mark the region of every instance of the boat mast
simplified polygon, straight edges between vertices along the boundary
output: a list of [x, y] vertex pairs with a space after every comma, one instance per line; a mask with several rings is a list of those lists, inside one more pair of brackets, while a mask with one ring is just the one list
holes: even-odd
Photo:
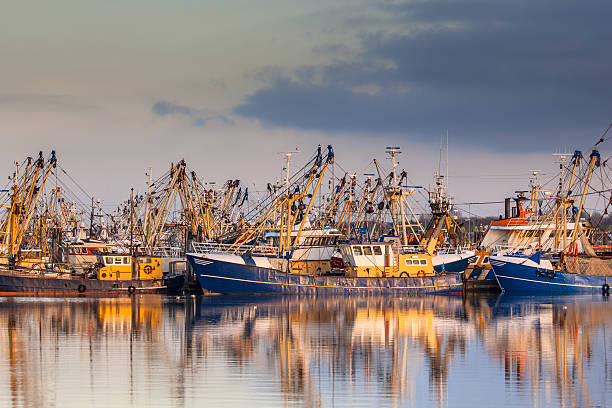
[[89, 238], [92, 239], [93, 237], [93, 231], [94, 213], [94, 197], [91, 197], [91, 206], [90, 219]]
[[[402, 220], [396, 224], [401, 224], [402, 245], [407, 245], [405, 214], [403, 206], [404, 197], [403, 196], [403, 192], [398, 184], [397, 173], [396, 169], [399, 163], [396, 158], [401, 152], [400, 147], [394, 146], [388, 146], [385, 150], [392, 162], [392, 177], [393, 181], [392, 194], [392, 209], [393, 217], [397, 221], [398, 216]], [[399, 199], [396, 197], [399, 196]]]
[[446, 174], [445, 187], [447, 195], [448, 195], [449, 171], [449, 149], [448, 151], [449, 144], [449, 140], [448, 127], [446, 130]]
[[[563, 177], [563, 173], [565, 166], [564, 164], [566, 159], [569, 154], [556, 153], [552, 156], [558, 156], [560, 161], [559, 166], [560, 171], [559, 174], [559, 180], [557, 196], [557, 210], [554, 217], [556, 238], [555, 239], [555, 250], [557, 250], [559, 246], [560, 242], [559, 231], [563, 228], [559, 225], [564, 223], [561, 218], [561, 213], [560, 209], [562, 204], [562, 200], [561, 195], [564, 189]], [[564, 218], [566, 218], [566, 214], [564, 214]]]
[[[293, 151], [283, 152], [286, 160], [284, 169], [285, 171], [285, 200], [284, 198], [285, 205], [281, 207], [281, 224], [279, 232], [279, 251], [289, 248], [291, 244], [291, 207], [292, 201], [290, 195], [290, 167], [292, 155], [299, 152], [297, 148]], [[286, 227], [287, 231], [284, 231]]]
[[131, 188], [130, 201], [130, 221], [129, 219], [130, 225], [130, 255], [134, 256], [133, 245], [133, 214], [134, 210], [133, 203], [133, 188]]
[[148, 174], [147, 189], [147, 194], [145, 203], [144, 218], [144, 224], [143, 229], [145, 232], [148, 231], [149, 217], [149, 203], [151, 200], [151, 195], [152, 173], [152, 167], [150, 167], [147, 176]]
[[579, 227], [580, 223], [580, 218], [583, 207], [593, 168], [596, 162], [599, 166], [600, 154], [597, 150], [593, 150], [590, 156], [590, 162], [588, 171], [578, 211], [574, 223], [574, 229], [572, 234], [572, 238], [570, 244], [570, 252], [577, 253], [577, 246], [575, 242], [576, 240]]
[[[328, 153], [326, 161], [322, 169], [320, 169], [320, 162], [321, 158], [321, 147], [319, 144], [318, 151], [318, 159], [314, 166], [312, 171], [311, 178], [315, 175], [316, 172], [319, 168], [319, 172], [316, 176], [318, 180], [313, 192], [312, 191], [312, 196], [304, 214], [297, 234], [295, 240], [297, 242], [302, 232], [310, 212], [314, 203], [319, 189], [327, 168], [329, 164], [333, 165], [334, 161], [334, 156], [333, 151], [331, 145], [328, 146]], [[303, 192], [306, 193], [306, 190]]]
[[17, 199], [18, 190], [17, 187], [17, 180], [19, 168], [19, 164], [16, 160], [15, 165], [15, 171], [13, 177], [13, 189], [11, 210], [10, 214], [9, 229], [9, 243], [10, 247], [9, 258], [9, 262], [12, 263], [15, 261], [16, 252], [15, 245], [16, 237], [15, 230], [16, 214], [19, 207]]
[[[573, 186], [573, 182], [576, 170], [582, 156], [582, 152], [577, 150], [576, 150], [573, 155], [572, 161], [573, 163], [572, 171], [569, 183], [567, 189], [567, 193], [564, 195], [563, 202], [563, 252], [565, 252], [567, 248], [566, 237], [567, 239], [567, 208], [570, 203], [571, 205], [571, 190]], [[573, 227], [576, 228], [576, 225]]]

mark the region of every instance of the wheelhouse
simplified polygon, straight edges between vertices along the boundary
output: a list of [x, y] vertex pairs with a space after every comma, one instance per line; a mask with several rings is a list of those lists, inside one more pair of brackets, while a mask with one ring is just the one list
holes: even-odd
[[[297, 230], [292, 231], [291, 236], [292, 245], [296, 247], [317, 247], [336, 246], [338, 239], [341, 235], [340, 231], [334, 228], [323, 228], [317, 229], [303, 230], [296, 242], [295, 240], [299, 231]], [[277, 232], [270, 232], [265, 235], [265, 245], [278, 247], [280, 243], [280, 234]]]
[[395, 254], [392, 243], [380, 242], [371, 242], [373, 243], [352, 244], [348, 244], [340, 246], [340, 251], [343, 261], [346, 266], [346, 276], [351, 277], [425, 277], [434, 275], [434, 270], [430, 255], [422, 252]]
[[100, 254], [98, 258], [100, 265], [98, 273], [98, 279], [103, 280], [125, 280], [136, 279], [140, 280], [155, 279], [161, 279], [163, 276], [160, 257], [141, 256], [137, 257], [121, 254]]

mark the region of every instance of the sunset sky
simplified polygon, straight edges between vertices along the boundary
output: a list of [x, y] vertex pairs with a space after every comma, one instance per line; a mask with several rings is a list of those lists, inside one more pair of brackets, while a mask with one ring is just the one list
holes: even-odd
[[[0, 133], [2, 141], [0, 174], [9, 175], [15, 160], [56, 149], [61, 165], [90, 192], [111, 205], [129, 196], [129, 187], [143, 189], [147, 168], [159, 175], [182, 157], [203, 179], [221, 182], [232, 177], [260, 186], [279, 177], [283, 151], [301, 148], [295, 162], [306, 161], [318, 143], [333, 145], [342, 167], [358, 172], [375, 156], [383, 162], [385, 145], [402, 146], [401, 165], [417, 183], [428, 185], [438, 164], [440, 136], [449, 130], [450, 190], [458, 202], [497, 200], [527, 186], [530, 169], [543, 170], [543, 180], [554, 176], [553, 152], [589, 149], [612, 120], [611, 1], [445, 0], [415, 1], [386, 0], [230, 1], [58, 1], [50, 2], [21, 1], [3, 4], [0, 22]], [[498, 212], [497, 207], [481, 211]]]

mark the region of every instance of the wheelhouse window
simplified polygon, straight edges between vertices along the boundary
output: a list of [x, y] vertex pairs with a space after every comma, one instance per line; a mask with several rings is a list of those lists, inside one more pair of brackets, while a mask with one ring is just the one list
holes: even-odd
[[362, 255], [362, 251], [361, 247], [357, 246], [353, 246], [353, 254], [356, 256], [360, 256]]
[[109, 256], [105, 257], [105, 262], [107, 265], [111, 265], [115, 262], [113, 262], [113, 257], [107, 257]]
[[413, 265], [413, 261], [410, 259], [406, 259], [405, 262], [406, 266], [411, 266]]
[[382, 248], [379, 246], [373, 246], [373, 251], [374, 255], [382, 255]]
[[427, 265], [428, 262], [426, 261], [428, 260], [422, 259], [420, 261], [420, 265]]
[[482, 262], [484, 264], [490, 263], [489, 262], [489, 257], [487, 256], [485, 256]]
[[365, 246], [363, 247], [364, 255], [369, 256], [371, 256], [373, 254], [372, 249], [373, 248], [369, 246]]

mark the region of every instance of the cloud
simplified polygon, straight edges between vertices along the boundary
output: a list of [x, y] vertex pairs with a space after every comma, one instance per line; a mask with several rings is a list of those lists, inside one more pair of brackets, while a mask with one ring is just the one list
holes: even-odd
[[[445, 127], [467, 146], [488, 146], [513, 151], [529, 149], [550, 150], [561, 145], [581, 143], [593, 143], [612, 118], [612, 83], [609, 72], [612, 62], [612, 54], [604, 52], [612, 41], [612, 27], [606, 19], [612, 12], [612, 3], [602, 0], [579, 4], [568, 0], [554, 1], [503, 0], [497, 1], [466, 0], [394, 1], [382, 0], [372, 4], [372, 12], [386, 14], [387, 24], [364, 27], [354, 34], [361, 44], [361, 54], [354, 58], [338, 52], [335, 60], [324, 65], [299, 67], [293, 70], [271, 67], [259, 75], [266, 79], [266, 85], [245, 98], [244, 102], [233, 109], [237, 115], [258, 119], [267, 124], [325, 131], [368, 132], [372, 134], [405, 134], [419, 140], [437, 139]], [[335, 49], [331, 44], [318, 49]]]
[[153, 112], [160, 116], [175, 115], [184, 115], [189, 117], [193, 117], [193, 110], [185, 106], [178, 105], [170, 102], [164, 101], [159, 101], [154, 104], [152, 108]]
[[152, 111], [157, 115], [161, 117], [168, 116], [181, 116], [189, 118], [191, 121], [191, 125], [195, 127], [204, 127], [207, 123], [214, 122], [226, 125], [233, 125], [234, 121], [230, 118], [224, 115], [219, 114], [206, 116], [202, 116], [202, 112], [189, 107], [166, 101], [157, 101], [152, 107]]
[[231, 119], [223, 115], [214, 115], [216, 116], [212, 116], [205, 118], [197, 118], [197, 119], [193, 121], [192, 125], [198, 127], [202, 127], [211, 122], [216, 122], [225, 125], [233, 125], [235, 122]]

